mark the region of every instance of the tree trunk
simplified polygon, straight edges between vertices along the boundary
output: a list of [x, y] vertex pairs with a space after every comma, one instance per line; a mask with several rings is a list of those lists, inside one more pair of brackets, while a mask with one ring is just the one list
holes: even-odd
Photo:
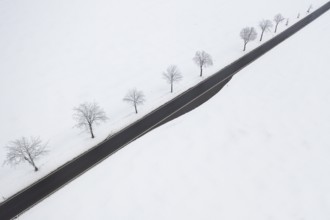
[[262, 41], [263, 37], [264, 31], [262, 31], [260, 39], [260, 43]]
[[37, 166], [36, 166], [34, 162], [30, 157], [31, 161], [30, 164], [34, 167], [34, 171], [37, 172], [39, 170]]
[[202, 77], [202, 72], [203, 68], [204, 67], [200, 66], [200, 77]]
[[31, 156], [29, 152], [27, 152], [28, 156], [28, 157], [29, 158], [25, 157], [24, 158], [28, 163], [34, 167], [34, 171], [37, 172], [38, 171], [38, 167], [35, 165], [34, 161]]
[[243, 51], [247, 50], [246, 49], [247, 42], [245, 42], [244, 45]]
[[171, 84], [171, 94], [173, 91], [173, 81]]
[[93, 130], [92, 125], [89, 125], [89, 129], [91, 134], [91, 138], [94, 138], [95, 137], [93, 133]]
[[278, 32], [277, 31], [277, 28], [279, 23], [277, 23], [275, 27], [275, 32], [274, 33]]
[[136, 104], [134, 104], [136, 115], [138, 113]]

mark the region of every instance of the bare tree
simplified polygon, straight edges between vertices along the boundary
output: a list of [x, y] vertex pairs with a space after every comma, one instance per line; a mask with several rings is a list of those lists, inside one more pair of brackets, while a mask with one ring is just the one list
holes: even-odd
[[242, 38], [244, 42], [244, 46], [243, 51], [247, 50], [246, 49], [246, 46], [248, 42], [255, 40], [257, 36], [257, 33], [254, 27], [245, 27], [247, 28], [243, 28], [240, 33], [240, 37]]
[[274, 33], [276, 33], [277, 32], [277, 28], [279, 24], [285, 20], [285, 18], [280, 14], [278, 14], [274, 16], [275, 25], [275, 29]]
[[142, 91], [138, 91], [138, 90], [134, 88], [135, 89], [130, 90], [126, 95], [123, 100], [124, 101], [129, 103], [133, 105], [135, 109], [135, 113], [138, 114], [137, 105], [142, 105], [145, 101], [145, 97]]
[[259, 26], [262, 32], [261, 33], [260, 41], [262, 41], [264, 32], [267, 32], [271, 30], [269, 29], [273, 27], [273, 26], [272, 22], [269, 20], [262, 20], [259, 24]]
[[212, 66], [213, 64], [212, 58], [209, 54], [204, 51], [197, 51], [194, 58], [193, 59], [193, 60], [196, 64], [197, 65], [200, 67], [200, 76], [202, 76], [203, 72], [203, 68], [205, 67]]
[[179, 81], [182, 80], [182, 75], [178, 68], [176, 67], [178, 66], [172, 65], [167, 68], [166, 72], [163, 73], [163, 76], [167, 82], [171, 85], [171, 94], [173, 91], [173, 85], [174, 83]]
[[20, 138], [10, 142], [6, 147], [8, 151], [6, 157], [5, 164], [13, 165], [14, 166], [24, 162], [26, 162], [32, 166], [34, 167], [34, 171], [38, 171], [38, 167], [36, 166], [35, 161], [47, 153], [48, 153], [47, 146], [48, 148], [48, 143], [42, 143], [41, 139], [38, 137], [31, 137], [29, 138], [23, 137]]
[[307, 11], [307, 13], [311, 13], [310, 12], [313, 7], [314, 6], [310, 5]]
[[91, 138], [94, 138], [93, 126], [96, 125], [101, 124], [99, 123], [104, 122], [109, 119], [108, 118], [103, 110], [95, 102], [91, 103], [86, 102], [86, 103], [81, 104], [73, 109], [74, 111], [73, 117], [76, 122], [76, 123], [75, 127], [83, 129], [90, 132], [91, 136]]

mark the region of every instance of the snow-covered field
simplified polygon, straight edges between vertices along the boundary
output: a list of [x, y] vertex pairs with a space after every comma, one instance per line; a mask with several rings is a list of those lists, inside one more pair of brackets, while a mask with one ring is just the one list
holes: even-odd
[[[22, 0], [0, 0], [0, 98], [2, 107], [0, 111], [0, 162], [5, 159], [6, 152], [4, 147], [9, 141], [20, 137], [33, 135], [49, 141], [50, 153], [39, 161], [40, 171], [36, 173], [27, 164], [13, 168], [6, 166], [0, 167], [0, 197], [8, 197], [77, 155], [98, 143], [108, 135], [141, 116], [175, 95], [169, 93], [169, 87], [162, 78], [162, 72], [171, 64], [177, 64], [184, 76], [183, 82], [175, 86], [177, 94], [200, 80], [197, 67], [192, 63], [192, 58], [196, 50], [203, 49], [213, 56], [215, 66], [206, 70], [205, 75], [209, 75], [243, 54], [242, 49], [243, 43], [238, 35], [241, 29], [246, 26], [255, 26], [263, 18], [271, 18], [279, 11], [293, 22], [299, 11], [303, 16], [311, 2], [315, 8], [326, 2], [325, 0], [316, 0], [312, 2], [305, 0], [293, 0], [289, 2], [284, 0], [270, 1], [255, 0], [251, 1], [235, 0], [231, 1], [199, 0], [168, 0], [164, 1], [148, 0], [141, 2], [126, 0], [115, 2], [100, 0], [89, 1], [85, 0], [78, 1], [70, 0], [47, 1], [37, 0], [26, 1]], [[107, 113], [111, 120], [96, 129], [96, 140], [91, 140], [88, 133], [83, 133], [73, 128], [72, 108], [85, 101], [96, 101]], [[141, 114], [135, 116], [132, 108], [121, 100], [127, 91], [134, 87], [143, 90], [148, 101], [141, 109]], [[248, 45], [248, 49], [258, 46], [258, 41]], [[268, 39], [274, 35], [270, 33], [264, 37]], [[119, 153], [113, 160], [123, 154]], [[273, 100], [267, 97], [266, 102]], [[237, 92], [241, 92], [241, 88], [237, 88]], [[178, 147], [183, 144], [173, 144]], [[222, 131], [218, 128], [220, 136]]]
[[330, 34], [329, 27], [330, 13], [327, 13], [291, 38], [242, 71], [215, 97], [194, 111], [162, 126], [140, 138], [36, 206], [22, 216], [21, 219], [144, 219], [214, 219], [237, 220], [247, 219], [260, 220], [326, 220], [330, 218], [330, 141], [329, 137], [330, 105], [329, 44]]

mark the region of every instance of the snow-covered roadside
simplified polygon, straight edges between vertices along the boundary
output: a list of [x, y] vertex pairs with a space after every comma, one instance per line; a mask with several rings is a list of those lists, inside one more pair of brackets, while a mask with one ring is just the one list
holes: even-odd
[[[256, 25], [262, 18], [272, 18], [274, 14], [280, 12], [294, 20], [298, 10], [303, 15], [310, 2], [298, 0], [288, 2], [283, 0], [266, 2], [257, 0], [247, 2], [242, 0], [228, 1], [205, 0], [201, 1], [147, 1], [139, 2], [127, 0], [114, 3], [102, 0], [92, 1], [61, 1], [51, 2], [38, 0], [28, 1], [18, 0], [0, 2], [0, 61], [0, 97], [2, 105], [0, 117], [1, 124], [0, 151], [0, 159], [5, 158], [5, 145], [11, 140], [24, 135], [39, 135], [44, 139], [50, 141], [50, 154], [38, 162], [42, 167], [37, 174], [25, 164], [14, 169], [6, 166], [0, 168], [0, 196], [8, 197], [104, 139], [110, 132], [114, 132], [172, 97], [169, 93], [169, 88], [160, 76], [169, 64], [177, 64], [184, 74], [184, 81], [175, 87], [177, 94], [200, 80], [198, 76], [198, 70], [190, 60], [197, 49], [203, 49], [213, 55], [215, 66], [205, 71], [207, 76], [241, 55], [242, 43], [237, 35], [243, 26]], [[81, 134], [72, 128], [72, 108], [82, 102], [96, 100], [110, 116], [110, 122], [96, 129], [96, 140], [90, 140], [88, 134]], [[132, 86], [143, 90], [147, 97], [147, 104], [142, 108], [141, 115], [134, 115], [132, 109], [122, 102], [122, 98]], [[312, 4], [316, 7], [327, 1], [319, 0]], [[248, 45], [249, 50], [257, 46], [257, 41]], [[273, 35], [267, 33], [265, 40]]]
[[247, 219], [262, 220], [269, 219], [292, 220], [326, 220], [330, 218], [330, 148], [329, 130], [330, 113], [329, 61], [330, 53], [328, 49], [330, 36], [329, 25], [330, 14], [327, 13], [291, 38], [242, 71], [216, 96], [196, 110], [158, 128], [132, 143], [23, 215], [20, 219], [144, 219], [221, 219], [232, 220]]

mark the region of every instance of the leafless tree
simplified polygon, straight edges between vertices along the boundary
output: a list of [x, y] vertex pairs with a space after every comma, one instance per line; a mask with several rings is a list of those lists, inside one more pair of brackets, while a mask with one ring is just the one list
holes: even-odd
[[257, 33], [254, 27], [245, 27], [247, 28], [243, 28], [240, 33], [240, 37], [242, 38], [244, 42], [244, 46], [243, 51], [247, 50], [246, 49], [246, 46], [248, 42], [255, 40], [257, 36]]
[[91, 138], [94, 138], [93, 126], [96, 125], [101, 124], [99, 123], [104, 122], [109, 119], [108, 118], [103, 110], [95, 102], [91, 103], [86, 102], [86, 103], [81, 104], [73, 109], [74, 111], [73, 117], [76, 122], [76, 123], [75, 127], [89, 131], [91, 135]]
[[276, 33], [277, 32], [277, 28], [279, 24], [285, 20], [285, 18], [280, 14], [278, 14], [274, 16], [275, 25], [275, 29], [274, 33]]
[[10, 142], [6, 147], [8, 151], [6, 157], [5, 164], [13, 165], [14, 166], [24, 162], [26, 162], [32, 166], [34, 167], [34, 171], [38, 171], [38, 168], [34, 162], [42, 156], [48, 153], [47, 146], [48, 148], [48, 143], [42, 143], [41, 139], [38, 137], [31, 137], [29, 138], [23, 137], [20, 138]]
[[173, 91], [173, 85], [174, 83], [179, 81], [182, 80], [182, 75], [178, 68], [176, 67], [178, 66], [172, 65], [167, 68], [166, 72], [163, 73], [163, 76], [166, 81], [171, 85], [171, 94]]
[[135, 89], [130, 90], [126, 95], [123, 100], [124, 101], [129, 103], [134, 106], [136, 115], [138, 113], [137, 106], [138, 105], [142, 105], [145, 101], [145, 97], [142, 91], [138, 91], [138, 90], [134, 88]]
[[273, 27], [273, 26], [272, 22], [269, 20], [262, 20], [259, 24], [259, 26], [262, 32], [261, 33], [260, 41], [262, 41], [264, 32], [267, 32], [271, 30], [269, 29]]
[[202, 76], [203, 72], [203, 68], [206, 67], [211, 66], [213, 65], [213, 61], [211, 56], [207, 53], [204, 51], [197, 51], [193, 59], [193, 60], [196, 64], [197, 65], [200, 67], [200, 76]]
[[311, 13], [310, 12], [312, 9], [313, 7], [314, 6], [310, 5], [307, 11], [307, 13]]

